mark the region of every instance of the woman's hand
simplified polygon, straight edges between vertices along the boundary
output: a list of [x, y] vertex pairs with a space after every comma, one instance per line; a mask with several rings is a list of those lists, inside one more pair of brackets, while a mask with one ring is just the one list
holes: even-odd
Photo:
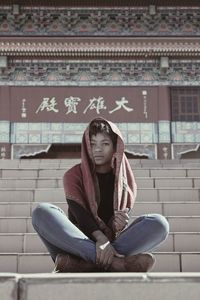
[[96, 264], [99, 265], [105, 269], [105, 270], [109, 268], [109, 267], [112, 263], [114, 255], [115, 256], [120, 257], [124, 257], [118, 253], [117, 252], [111, 244], [109, 240], [107, 238], [100, 230], [93, 232], [93, 236], [95, 237], [96, 241]]
[[116, 211], [114, 212], [114, 216], [112, 224], [112, 226], [115, 232], [118, 232], [123, 230], [127, 225], [129, 221], [128, 209], [123, 210], [125, 211]]
[[113, 258], [116, 252], [114, 248], [112, 246], [109, 241], [106, 242], [98, 241], [96, 243], [96, 264], [100, 265], [101, 266], [106, 269], [112, 264]]

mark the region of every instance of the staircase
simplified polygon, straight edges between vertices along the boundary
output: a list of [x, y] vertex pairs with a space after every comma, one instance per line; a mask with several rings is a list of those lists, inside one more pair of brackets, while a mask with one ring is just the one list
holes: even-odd
[[[67, 213], [67, 206], [62, 185], [62, 176], [67, 169], [80, 161], [78, 159], [32, 160], [0, 160], [0, 272], [27, 273], [40, 273], [51, 272], [54, 266], [52, 261], [46, 249], [34, 231], [31, 222], [31, 215], [33, 210], [39, 202], [51, 202], [59, 206]], [[194, 160], [129, 160], [133, 169], [138, 187], [138, 194], [133, 214], [133, 218], [142, 214], [151, 213], [159, 213], [166, 216], [170, 224], [170, 233], [168, 239], [154, 251], [157, 261], [156, 265], [152, 272], [200, 272], [200, 159]]]

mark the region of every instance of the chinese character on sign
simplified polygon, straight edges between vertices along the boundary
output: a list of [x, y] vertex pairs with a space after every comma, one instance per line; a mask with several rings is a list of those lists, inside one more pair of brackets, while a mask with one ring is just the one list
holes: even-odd
[[89, 108], [91, 110], [95, 109], [97, 113], [98, 114], [99, 114], [101, 109], [106, 109], [106, 106], [104, 105], [104, 101], [103, 97], [99, 97], [97, 98], [93, 97], [95, 98], [89, 99], [90, 103], [86, 108], [83, 113], [85, 114]]
[[5, 159], [6, 155], [6, 148], [5, 147], [1, 147], [1, 159]]
[[148, 91], [144, 90], [142, 92], [143, 97], [144, 109], [144, 111], [143, 112], [146, 119], [148, 118], [147, 105], [147, 92]]
[[64, 101], [65, 105], [68, 109], [66, 113], [67, 114], [68, 114], [72, 112], [76, 114], [77, 112], [77, 106], [79, 101], [80, 103], [81, 99], [79, 97], [75, 97], [71, 96], [68, 98], [64, 98], [66, 99]]
[[25, 103], [26, 103], [26, 99], [22, 99], [22, 105], [21, 112], [21, 116], [22, 118], [26, 118], [27, 117]]
[[37, 114], [40, 111], [42, 111], [46, 109], [46, 111], [53, 111], [57, 113], [59, 110], [55, 108], [57, 104], [55, 97], [51, 97], [53, 98], [43, 98], [43, 101], [42, 102], [36, 111]]
[[122, 97], [121, 100], [119, 100], [115, 101], [117, 105], [118, 106], [114, 109], [108, 112], [111, 114], [116, 111], [121, 109], [122, 108], [126, 110], [128, 112], [130, 112], [134, 110], [135, 109], [126, 106], [127, 103], [128, 105], [128, 100], [125, 99], [125, 97]]

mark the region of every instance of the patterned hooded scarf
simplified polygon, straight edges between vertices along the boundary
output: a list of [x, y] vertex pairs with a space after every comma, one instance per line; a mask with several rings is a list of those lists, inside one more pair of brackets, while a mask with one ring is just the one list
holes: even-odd
[[92, 153], [89, 134], [90, 124], [94, 121], [100, 121], [107, 122], [112, 130], [117, 136], [117, 140], [115, 152], [113, 155], [111, 165], [115, 178], [114, 184], [113, 207], [114, 211], [129, 209], [133, 207], [137, 191], [137, 187], [135, 181], [134, 176], [127, 158], [124, 153], [124, 144], [123, 139], [119, 130], [115, 124], [102, 118], [93, 119], [84, 132], [82, 140], [81, 157], [81, 163], [75, 166], [65, 173], [63, 178], [63, 182], [66, 199], [75, 201], [85, 209], [91, 213], [99, 227], [108, 238], [112, 239], [120, 233], [118, 232], [113, 232], [114, 229], [105, 224], [102, 219], [98, 216], [98, 206], [100, 202], [100, 194], [97, 176], [95, 169], [95, 164]]

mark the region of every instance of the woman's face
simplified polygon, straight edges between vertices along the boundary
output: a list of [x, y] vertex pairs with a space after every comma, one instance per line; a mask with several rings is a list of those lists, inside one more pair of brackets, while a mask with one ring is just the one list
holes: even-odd
[[96, 171], [100, 173], [105, 173], [110, 171], [111, 169], [111, 163], [112, 157], [115, 151], [114, 150], [113, 142], [109, 136], [109, 135], [101, 133], [97, 133], [96, 135], [92, 135], [90, 140], [92, 152], [96, 167]]

